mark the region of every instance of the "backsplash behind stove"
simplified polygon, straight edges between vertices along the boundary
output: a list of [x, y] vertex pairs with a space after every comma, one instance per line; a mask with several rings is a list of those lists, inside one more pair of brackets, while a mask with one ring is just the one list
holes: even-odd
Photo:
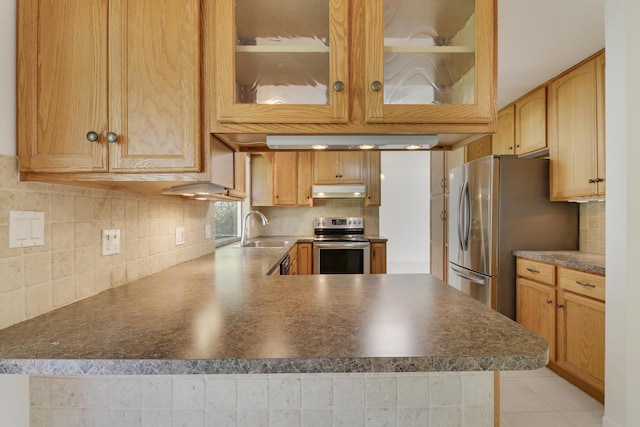
[[331, 200], [316, 200], [313, 207], [254, 207], [268, 218], [269, 224], [265, 226], [260, 225], [258, 234], [264, 236], [278, 236], [287, 235], [312, 237], [314, 233], [313, 224], [313, 219], [317, 217], [330, 216], [334, 217], [355, 216], [364, 216], [365, 228], [365, 234], [377, 236], [379, 232], [379, 207], [364, 207], [362, 199], [333, 199]]

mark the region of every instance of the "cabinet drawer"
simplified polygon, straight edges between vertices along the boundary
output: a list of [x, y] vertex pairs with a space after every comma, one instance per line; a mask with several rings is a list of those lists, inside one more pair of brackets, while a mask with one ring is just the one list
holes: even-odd
[[527, 278], [551, 285], [555, 285], [555, 266], [535, 261], [533, 261], [521, 258], [517, 258], [516, 263], [517, 274], [518, 276]]
[[605, 299], [605, 278], [604, 276], [578, 271], [561, 267], [558, 267], [558, 283], [561, 288], [567, 290], [604, 301]]

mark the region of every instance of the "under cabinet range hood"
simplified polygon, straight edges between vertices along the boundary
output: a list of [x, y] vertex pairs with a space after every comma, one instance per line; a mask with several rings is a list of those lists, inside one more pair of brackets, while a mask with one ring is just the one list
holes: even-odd
[[415, 135], [390, 134], [386, 135], [266, 135], [266, 141], [268, 148], [283, 150], [287, 149], [302, 150], [316, 149], [345, 150], [371, 149], [378, 150], [419, 150], [430, 149], [438, 144], [438, 135]]
[[366, 186], [364, 185], [331, 184], [333, 185], [312, 185], [312, 197], [320, 199], [342, 199], [365, 198]]

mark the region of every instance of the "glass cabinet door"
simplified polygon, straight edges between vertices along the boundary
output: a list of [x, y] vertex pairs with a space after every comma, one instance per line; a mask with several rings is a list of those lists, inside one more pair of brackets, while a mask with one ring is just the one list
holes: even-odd
[[367, 9], [367, 21], [368, 35], [365, 92], [367, 100], [366, 122], [442, 123], [485, 123], [495, 117], [495, 96], [493, 83], [495, 79], [494, 26], [495, 0], [372, 0], [372, 7]]
[[348, 36], [348, 2], [340, 0], [219, 0], [216, 6], [216, 75], [217, 117], [221, 122], [243, 123], [300, 123], [345, 122], [347, 118], [348, 86], [347, 44]]

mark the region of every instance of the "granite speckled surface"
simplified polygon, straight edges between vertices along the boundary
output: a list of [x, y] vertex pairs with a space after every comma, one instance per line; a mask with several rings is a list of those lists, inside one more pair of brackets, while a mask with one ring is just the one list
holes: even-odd
[[536, 261], [546, 262], [597, 274], [605, 275], [605, 255], [578, 251], [523, 251], [519, 250], [512, 253], [516, 256]]
[[0, 331], [0, 373], [63, 375], [192, 374], [358, 372], [473, 371], [535, 369], [547, 365], [548, 349], [545, 341], [514, 322], [429, 275], [343, 275], [265, 276], [289, 249], [246, 249], [225, 246], [212, 254], [108, 291]]

